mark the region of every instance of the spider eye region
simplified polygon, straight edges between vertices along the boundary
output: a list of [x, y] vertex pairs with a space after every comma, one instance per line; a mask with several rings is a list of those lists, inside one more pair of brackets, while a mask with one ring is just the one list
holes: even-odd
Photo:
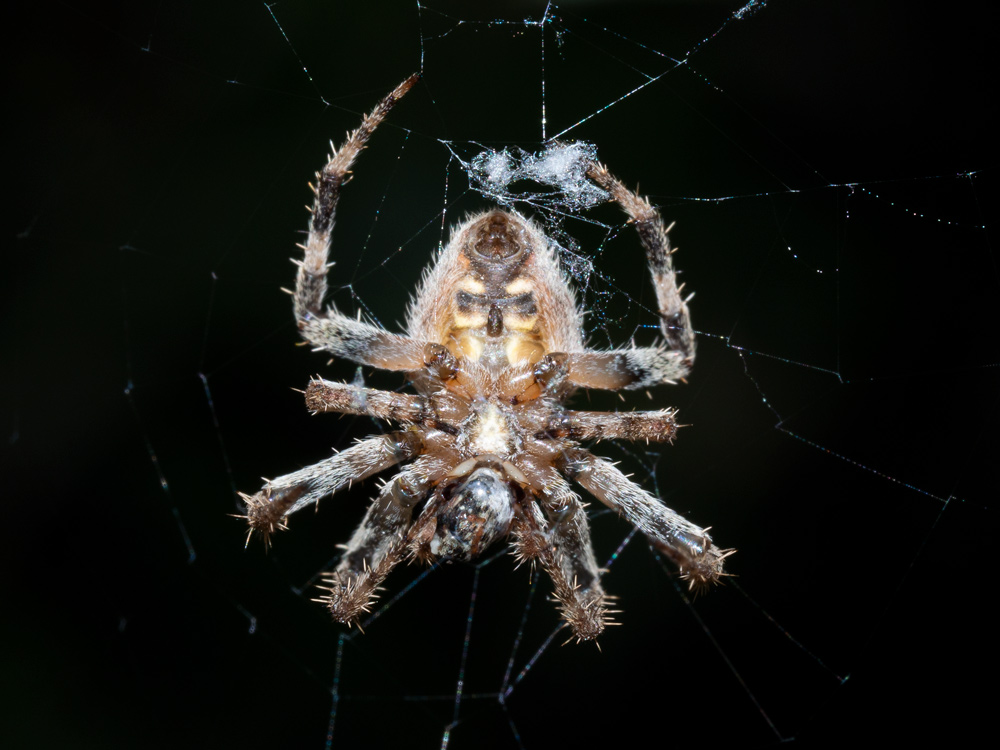
[[429, 550], [433, 556], [466, 561], [473, 560], [483, 551], [508, 533], [513, 516], [514, 497], [510, 482], [498, 470], [488, 467], [481, 467], [472, 472], [457, 488], [448, 503], [438, 514], [433, 538], [429, 541]]

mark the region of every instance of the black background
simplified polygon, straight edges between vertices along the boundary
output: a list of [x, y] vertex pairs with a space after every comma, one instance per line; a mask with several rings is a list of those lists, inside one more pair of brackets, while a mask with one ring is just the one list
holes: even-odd
[[[504, 555], [479, 570], [460, 715], [449, 748], [656, 745], [758, 747], [793, 738], [805, 744], [970, 740], [983, 725], [995, 667], [985, 614], [993, 579], [986, 552], [996, 480], [998, 266], [995, 245], [994, 83], [986, 77], [986, 50], [997, 43], [993, 21], [952, 4], [926, 12], [907, 2], [772, 2], [750, 18], [726, 23], [739, 2], [567, 3], [544, 30], [547, 136], [598, 112], [565, 136], [594, 142], [617, 175], [651, 195], [675, 229], [701, 345], [690, 384], [653, 393], [655, 405], [676, 404], [689, 427], [663, 457], [599, 447], [738, 553], [730, 568], [739, 578], [689, 606], [669, 573], [637, 538], [604, 580], [621, 599], [623, 623], [594, 646], [550, 646], [502, 707], [495, 697], [526, 605], [529, 574]], [[445, 225], [482, 206], [440, 138], [468, 158], [479, 144], [539, 146], [542, 57], [539, 3], [371, 3], [274, 3], [261, 2], [51, 3], [12, 25], [7, 185], [17, 196], [5, 221], [2, 343], [4, 550], [4, 733], [11, 747], [322, 747], [327, 735], [340, 632], [301, 588], [332, 559], [360, 517], [371, 488], [361, 487], [297, 519], [268, 554], [253, 543], [245, 552], [233, 492], [315, 461], [375, 429], [363, 420], [309, 418], [295, 392], [313, 372], [351, 379], [354, 370], [297, 346], [288, 300], [278, 289], [293, 282], [288, 257], [305, 224], [306, 181], [359, 115], [423, 62], [424, 78], [373, 140], [342, 203], [335, 244], [340, 303], [394, 326]], [[435, 572], [343, 648], [334, 747], [437, 747], [452, 717], [474, 569], [449, 566]], [[605, 231], [568, 223], [598, 271], [585, 297], [596, 345], [651, 339], [650, 297], [640, 253], [629, 232], [604, 243]], [[543, 580], [533, 598], [514, 673], [558, 624]], [[593, 522], [598, 557], [606, 560], [628, 529], [607, 514]], [[690, 62], [600, 113], [601, 109], [673, 64], [636, 43]], [[412, 567], [389, 578], [387, 598], [419, 574]], [[395, 389], [399, 378], [366, 372], [369, 383]], [[616, 408], [617, 395], [594, 394], [593, 408]], [[617, 227], [620, 215], [604, 206], [591, 215]], [[645, 408], [645, 395], [631, 394], [624, 408]]]

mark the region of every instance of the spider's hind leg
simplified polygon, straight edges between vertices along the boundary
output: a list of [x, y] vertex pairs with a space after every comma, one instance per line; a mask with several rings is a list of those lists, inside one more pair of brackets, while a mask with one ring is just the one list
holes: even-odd
[[363, 120], [360, 126], [350, 133], [340, 148], [333, 151], [328, 162], [317, 175], [317, 183], [313, 188], [315, 196], [307, 241], [303, 247], [304, 259], [295, 263], [299, 268], [294, 295], [295, 311], [300, 327], [312, 316], [323, 316], [323, 304], [327, 289], [327, 274], [330, 267], [329, 258], [332, 231], [342, 187], [349, 180], [351, 168], [379, 124], [383, 121], [397, 101], [409, 91], [419, 78], [419, 73], [407, 79], [381, 101]]
[[648, 201], [626, 187], [601, 164], [590, 163], [585, 174], [597, 185], [607, 191], [628, 215], [646, 252], [648, 265], [657, 301], [662, 340], [656, 346], [624, 349], [605, 352], [570, 352], [568, 381], [582, 387], [608, 389], [632, 389], [648, 387], [684, 378], [690, 372], [695, 356], [695, 335], [691, 323], [687, 302], [691, 298], [682, 296], [683, 286], [678, 284], [668, 232], [658, 211]]
[[682, 285], [678, 286], [672, 258], [675, 249], [671, 248], [668, 236], [669, 228], [665, 226], [659, 212], [645, 199], [627, 188], [602, 165], [594, 163], [587, 168], [587, 176], [603, 189], [608, 191], [634, 224], [646, 254], [661, 317], [660, 329], [668, 349], [679, 354], [679, 365], [686, 369], [690, 369], [695, 354], [694, 343], [695, 339], [686, 302], [681, 293]]
[[376, 325], [344, 315], [333, 306], [323, 309], [328, 287], [327, 276], [331, 267], [330, 256], [332, 234], [341, 190], [350, 179], [351, 168], [376, 129], [399, 99], [413, 87], [420, 76], [414, 74], [401, 83], [364, 118], [360, 126], [350, 133], [339, 149], [334, 150], [327, 164], [316, 175], [315, 195], [307, 241], [301, 246], [303, 259], [294, 261], [298, 268], [293, 296], [295, 316], [301, 335], [318, 349], [361, 364], [391, 370], [417, 370], [423, 367], [423, 343], [384, 330]]

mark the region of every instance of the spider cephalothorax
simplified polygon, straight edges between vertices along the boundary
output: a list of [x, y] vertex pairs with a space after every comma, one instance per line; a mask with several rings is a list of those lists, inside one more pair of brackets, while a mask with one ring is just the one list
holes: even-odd
[[511, 535], [518, 557], [540, 563], [552, 578], [563, 616], [579, 640], [594, 639], [607, 624], [608, 610], [581, 500], [571, 487], [570, 479], [642, 530], [655, 548], [675, 563], [693, 586], [718, 581], [727, 552], [714, 546], [707, 532], [669, 509], [607, 462], [579, 445], [595, 438], [672, 441], [677, 429], [673, 410], [627, 413], [575, 411], [563, 405], [578, 388], [640, 389], [684, 377], [694, 358], [694, 335], [672, 264], [667, 234], [658, 212], [593, 161], [585, 173], [630, 215], [646, 252], [660, 311], [663, 343], [655, 347], [593, 352], [584, 347], [580, 312], [549, 240], [531, 221], [512, 211], [495, 210], [470, 218], [457, 228], [420, 286], [409, 311], [407, 335], [395, 334], [324, 307], [331, 227], [340, 190], [358, 153], [394, 104], [418, 79], [414, 75], [385, 98], [318, 174], [311, 225], [293, 296], [299, 331], [316, 348], [364, 365], [405, 372], [417, 394], [394, 393], [316, 379], [307, 386], [306, 403], [310, 411], [366, 415], [397, 423], [401, 430], [366, 439], [322, 462], [274, 480], [246, 499], [250, 526], [268, 536], [290, 514], [347, 485], [405, 462], [411, 462], [384, 484], [328, 581], [324, 601], [339, 622], [354, 623], [390, 570], [404, 558], [472, 560], [498, 539]]

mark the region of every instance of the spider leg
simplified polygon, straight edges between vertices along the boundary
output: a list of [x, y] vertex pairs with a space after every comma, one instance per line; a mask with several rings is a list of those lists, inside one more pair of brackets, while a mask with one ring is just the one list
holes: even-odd
[[685, 297], [681, 295], [682, 287], [677, 282], [668, 235], [669, 227], [665, 227], [658, 211], [645, 199], [628, 189], [601, 164], [591, 163], [586, 174], [597, 185], [608, 192], [635, 224], [641, 243], [645, 249], [658, 305], [663, 343], [659, 346], [618, 350], [609, 352], [574, 352], [569, 355], [569, 380], [576, 385], [589, 388], [624, 389], [642, 388], [683, 378], [689, 373], [695, 357], [695, 338]]
[[354, 482], [365, 478], [418, 455], [423, 451], [423, 442], [419, 434], [413, 431], [390, 433], [364, 440], [330, 458], [297, 471], [266, 482], [263, 488], [252, 497], [241, 493], [247, 507], [247, 519], [252, 531], [261, 531], [266, 543], [275, 529], [284, 527], [283, 521], [285, 517]]
[[567, 382], [575, 386], [593, 389], [616, 390], [622, 389], [629, 390], [651, 387], [665, 383], [672, 383], [685, 377], [690, 371], [691, 358], [686, 359], [681, 353], [661, 347], [638, 347], [626, 350], [569, 352], [567, 356], [568, 373]]
[[595, 439], [619, 439], [635, 441], [673, 442], [679, 426], [675, 421], [676, 409], [666, 409], [657, 411], [611, 412], [579, 411], [569, 410], [556, 414], [550, 419], [544, 434], [547, 438], [567, 438], [576, 442]]
[[560, 476], [554, 495], [544, 499], [545, 515], [536, 502], [530, 500], [523, 505], [512, 526], [516, 554], [519, 560], [538, 560], [552, 580], [561, 615], [579, 641], [596, 639], [608, 625], [615, 624], [609, 615], [615, 613], [607, 608], [607, 599], [600, 582], [600, 572], [592, 548], [586, 512], [578, 497]]
[[366, 322], [352, 319], [332, 309], [321, 316], [310, 313], [298, 318], [301, 335], [314, 346], [314, 351], [326, 351], [338, 358], [344, 358], [359, 364], [394, 371], [413, 371], [423, 367], [423, 356], [424, 344], [404, 336], [392, 333]]
[[371, 416], [376, 418], [409, 424], [421, 423], [430, 416], [429, 401], [426, 397], [367, 388], [346, 383], [338, 383], [319, 378], [310, 381], [305, 393], [306, 406], [313, 413], [334, 413]]
[[706, 529], [699, 527], [665, 506], [655, 497], [631, 481], [610, 462], [580, 448], [568, 453], [563, 468], [573, 479], [603, 503], [623, 516], [647, 536], [657, 550], [678, 565], [684, 578], [688, 580], [692, 588], [717, 582], [723, 574], [723, 561], [735, 550], [723, 550], [714, 545]]
[[390, 370], [416, 370], [423, 366], [423, 345], [407, 337], [390, 333], [374, 325], [348, 317], [331, 306], [328, 310], [322, 309], [327, 290], [327, 274], [332, 264], [329, 260], [331, 236], [341, 189], [349, 179], [351, 167], [378, 125], [382, 122], [395, 104], [419, 80], [419, 73], [407, 79], [385, 98], [363, 120], [360, 126], [349, 134], [340, 149], [333, 152], [329, 161], [317, 175], [317, 184], [314, 188], [315, 198], [307, 241], [302, 247], [304, 254], [302, 261], [294, 261], [298, 267], [294, 297], [295, 316], [302, 336], [317, 348], [359, 363]]
[[406, 532], [411, 524], [413, 506], [420, 501], [447, 470], [445, 463], [426, 455], [405, 468], [383, 486], [379, 494], [369, 508], [364, 519], [346, 546], [344, 555], [334, 571], [325, 575], [327, 585], [319, 587], [328, 592], [316, 600], [325, 604], [336, 621], [350, 625], [369, 609], [373, 599], [377, 598], [376, 591], [389, 573], [406, 555]]
[[389, 392], [316, 378], [310, 381], [305, 394], [306, 407], [314, 413], [337, 413], [369, 416], [405, 424], [417, 424], [450, 433], [456, 432], [455, 425], [468, 415], [468, 404], [446, 390], [431, 397]]

